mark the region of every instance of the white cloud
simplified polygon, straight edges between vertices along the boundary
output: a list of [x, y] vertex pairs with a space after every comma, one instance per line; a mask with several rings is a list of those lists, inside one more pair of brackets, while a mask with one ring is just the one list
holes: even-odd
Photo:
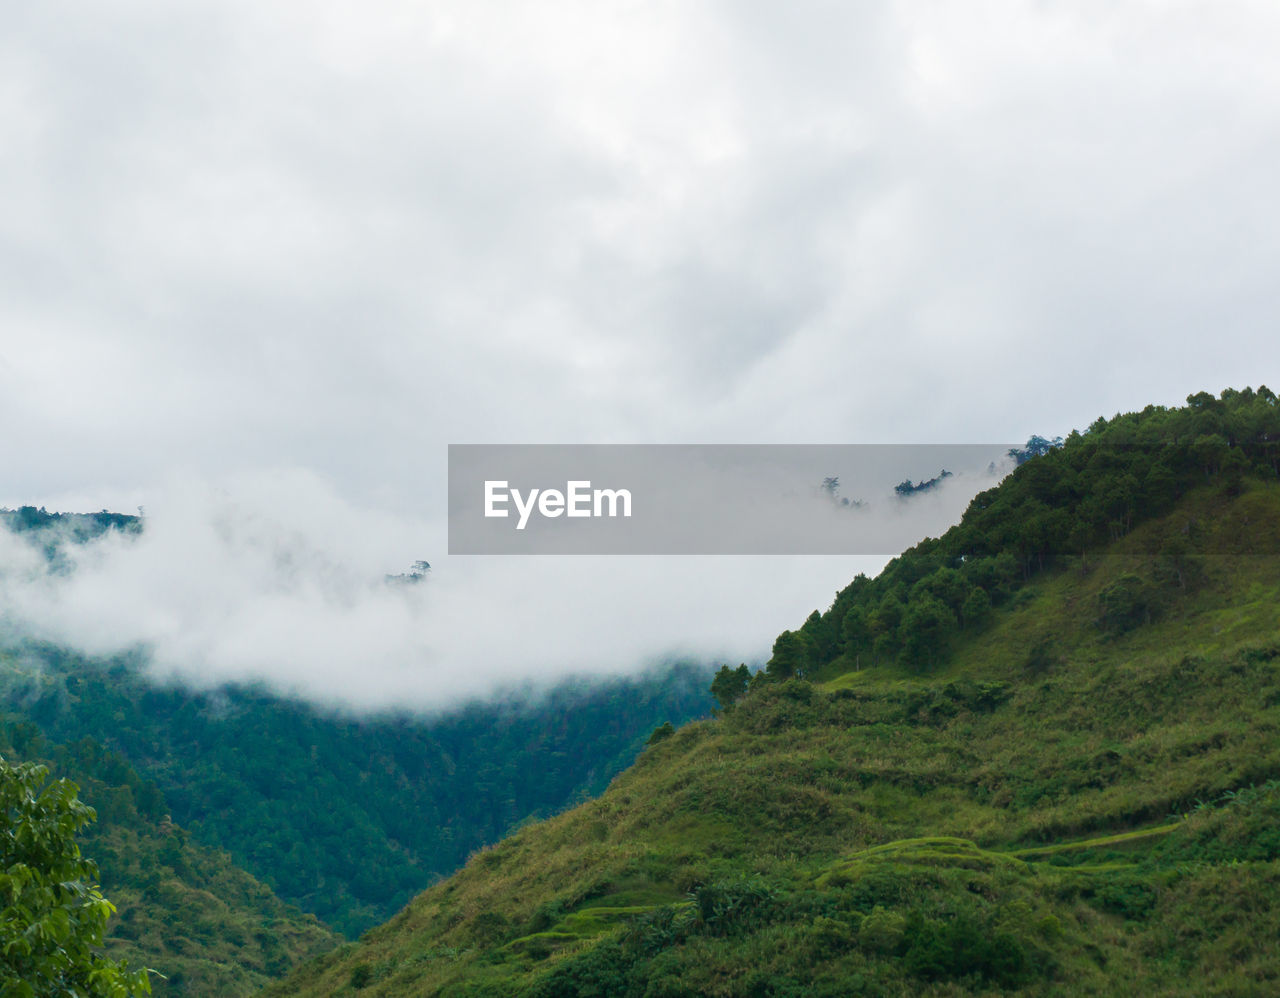
[[82, 509], [136, 500], [176, 471], [214, 482], [239, 472], [307, 467], [353, 505], [426, 520], [442, 516], [447, 442], [976, 442], [1064, 432], [1105, 413], [1270, 378], [1280, 220], [1273, 177], [1280, 132], [1280, 11], [1263, 2], [943, 3], [910, 0], [864, 4], [381, 2], [51, 2], [9, 6], [0, 54], [0, 421], [6, 433], [7, 504], [78, 497]]
[[674, 657], [759, 661], [781, 629], [795, 626], [859, 571], [877, 571], [885, 558], [511, 557], [435, 558], [428, 580], [415, 585], [388, 585], [384, 579], [444, 545], [437, 525], [347, 503], [314, 474], [294, 471], [241, 476], [218, 487], [190, 479], [175, 480], [149, 497], [145, 530], [138, 536], [109, 532], [94, 542], [62, 549], [73, 569], [52, 574], [24, 537], [0, 530], [0, 614], [15, 630], [105, 656], [140, 646], [150, 650], [154, 671], [200, 685], [263, 680], [290, 693], [363, 707], [435, 707], [528, 681], [550, 682], [571, 674], [630, 673]]

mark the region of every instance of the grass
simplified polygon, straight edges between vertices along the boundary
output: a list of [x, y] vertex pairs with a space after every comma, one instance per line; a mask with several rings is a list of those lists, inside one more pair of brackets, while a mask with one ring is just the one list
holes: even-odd
[[[643, 995], [1274, 994], [1280, 980], [1280, 842], [1274, 791], [1254, 791], [1280, 775], [1280, 559], [1249, 554], [1251, 536], [1280, 536], [1280, 488], [1257, 486], [1238, 497], [1205, 492], [1100, 557], [1038, 577], [980, 633], [955, 647], [947, 668], [931, 675], [836, 665], [814, 683], [794, 681], [763, 688], [717, 720], [690, 724], [649, 749], [596, 800], [515, 833], [430, 890], [352, 949], [312, 963], [269, 991], [269, 995]], [[1188, 522], [1208, 524], [1196, 537], [1202, 570], [1192, 586], [1170, 588], [1155, 618], [1126, 634], [1108, 634], [1097, 626], [1099, 594], [1124, 573], [1152, 576], [1159, 536]]]

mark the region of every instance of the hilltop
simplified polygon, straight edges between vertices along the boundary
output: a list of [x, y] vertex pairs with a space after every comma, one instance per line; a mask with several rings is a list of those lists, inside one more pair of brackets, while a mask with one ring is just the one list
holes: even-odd
[[663, 734], [596, 800], [511, 835], [362, 939], [310, 964], [267, 991], [271, 996], [370, 995], [543, 996], [1097, 994], [1274, 994], [1280, 986], [1280, 738], [1280, 483], [1276, 480], [1280, 411], [1270, 391], [1194, 395], [1183, 409], [1152, 408], [1098, 422], [1021, 465], [1006, 482], [975, 499], [958, 527], [903, 554], [875, 579], [858, 578], [795, 631], [780, 636], [766, 672], [725, 669], [716, 679], [721, 715]]

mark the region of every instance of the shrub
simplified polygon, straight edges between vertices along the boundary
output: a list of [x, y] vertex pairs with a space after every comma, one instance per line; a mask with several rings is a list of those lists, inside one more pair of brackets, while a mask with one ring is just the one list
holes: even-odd
[[372, 967], [367, 963], [360, 963], [353, 967], [351, 971], [349, 981], [352, 988], [360, 991], [372, 983], [373, 975]]
[[742, 880], [724, 881], [698, 887], [689, 895], [697, 914], [697, 925], [708, 934], [722, 936], [743, 931], [766, 921], [774, 906], [775, 893], [758, 878]]
[[1154, 609], [1151, 588], [1139, 577], [1131, 573], [1126, 573], [1102, 589], [1099, 595], [1100, 616], [1097, 623], [1103, 630], [1113, 635], [1125, 633], [1150, 620]]
[[900, 913], [877, 905], [861, 924], [858, 935], [859, 945], [870, 951], [883, 954], [893, 954], [898, 952], [903, 943], [907, 919]]
[[962, 914], [946, 920], [928, 919], [914, 911], [905, 923], [903, 939], [906, 950], [904, 964], [909, 973], [926, 980], [962, 979], [977, 976], [998, 985], [1012, 986], [1024, 979], [1029, 961], [1025, 949], [1016, 937], [1006, 932], [992, 931], [971, 916]]

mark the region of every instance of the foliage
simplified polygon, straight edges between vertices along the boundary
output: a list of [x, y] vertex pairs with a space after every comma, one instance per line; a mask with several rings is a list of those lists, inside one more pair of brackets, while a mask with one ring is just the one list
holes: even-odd
[[1013, 458], [1019, 465], [1034, 457], [1039, 457], [1058, 447], [1062, 446], [1064, 442], [1062, 437], [1056, 437], [1051, 440], [1038, 435], [1032, 435], [1023, 448], [1012, 448], [1007, 452], [1007, 456]]
[[[1074, 432], [1065, 439], [1032, 437], [1025, 448], [1010, 450], [1018, 466], [1003, 483], [974, 497], [959, 524], [939, 539], [927, 539], [892, 561], [876, 579], [860, 577], [839, 593], [827, 611], [813, 614], [800, 633], [811, 638], [802, 643], [789, 631], [779, 637], [767, 676], [778, 681], [794, 675], [835, 675], [851, 667], [902, 665], [920, 673], [941, 667], [958, 647], [986, 625], [990, 608], [1005, 604], [1037, 574], [1075, 560], [1087, 565], [1090, 556], [1167, 512], [1192, 490], [1216, 484], [1226, 496], [1239, 495], [1248, 477], [1270, 481], [1280, 476], [1280, 404], [1266, 387], [1189, 396], [1184, 408], [1155, 407], [1096, 421], [1085, 433]], [[1166, 588], [1194, 586], [1202, 569], [1187, 536], [1200, 525], [1188, 522], [1177, 535], [1161, 537], [1150, 549], [1163, 557], [1148, 586], [1126, 583], [1101, 601], [1099, 627], [1120, 634], [1158, 612]], [[900, 494], [909, 495], [942, 480], [898, 486]], [[812, 640], [816, 634], [830, 635], [831, 641]]]
[[91, 514], [48, 512], [44, 507], [22, 506], [15, 510], [0, 509], [0, 526], [23, 537], [43, 554], [53, 571], [66, 571], [68, 566], [65, 551], [67, 544], [80, 544], [111, 532], [127, 535], [137, 534], [143, 528], [141, 517], [103, 511]]
[[809, 668], [814, 655], [813, 643], [802, 632], [784, 631], [775, 641], [771, 656], [767, 663], [766, 670], [768, 676], [777, 680], [803, 676]]
[[728, 665], [722, 665], [713, 678], [710, 691], [717, 701], [721, 711], [727, 710], [746, 694], [751, 677], [749, 668], [744, 663], [731, 670]]
[[54, 741], [74, 742], [86, 736], [109, 748], [143, 777], [133, 800], [157, 822], [160, 796], [173, 820], [202, 845], [229, 851], [233, 860], [286, 899], [351, 937], [392, 915], [409, 897], [524, 820], [549, 814], [600, 790], [637, 755], [653, 727], [668, 719], [678, 723], [710, 712], [704, 671], [679, 666], [636, 679], [575, 682], [507, 703], [471, 704], [431, 718], [397, 714], [357, 718], [322, 710], [254, 688], [236, 687], [206, 692], [156, 685], [137, 655], [94, 660], [48, 644], [26, 643], [0, 655], [8, 675], [3, 697], [15, 715], [34, 722]]
[[310, 916], [283, 904], [269, 889], [233, 865], [228, 855], [202, 848], [168, 818], [163, 797], [154, 786], [142, 780], [124, 760], [87, 737], [69, 745], [50, 745], [31, 723], [22, 722], [0, 727], [0, 750], [5, 756], [36, 759], [53, 771], [73, 774], [81, 797], [94, 805], [98, 820], [81, 831], [84, 848], [96, 858], [102, 884], [118, 909], [102, 941], [107, 958], [156, 967], [152, 988], [156, 997], [184, 995], [249, 995], [302, 960], [332, 948], [338, 938]]
[[917, 493], [931, 490], [941, 484], [947, 477], [951, 477], [952, 473], [944, 469], [934, 478], [913, 483], [908, 479], [895, 486], [894, 491], [899, 498], [906, 498]]
[[93, 810], [78, 799], [76, 785], [67, 779], [49, 781], [47, 767], [29, 763], [12, 765], [0, 757], [0, 905], [0, 992], [13, 998], [54, 998], [72, 994], [105, 998], [151, 993], [146, 970], [129, 971], [126, 963], [110, 959], [100, 952], [107, 921], [114, 909], [97, 888], [97, 866], [82, 856], [74, 835], [95, 816]]
[[902, 945], [904, 970], [922, 980], [977, 979], [1008, 988], [1023, 982], [1030, 975], [1027, 948], [1016, 933], [1004, 931], [964, 914], [945, 919], [932, 919], [914, 910], [904, 925]]
[[[718, 718], [677, 728], [651, 746], [595, 800], [517, 830], [420, 895], [389, 922], [271, 986], [269, 994], [632, 996], [685, 995], [1274, 994], [1280, 967], [1272, 942], [1280, 933], [1280, 843], [1274, 781], [1280, 778], [1280, 648], [1280, 496], [1275, 395], [1265, 390], [1191, 396], [1186, 408], [1116, 416], [1024, 460], [1004, 484], [976, 498], [958, 527], [901, 555], [877, 579], [858, 578], [775, 645], [768, 670], [745, 680], [726, 667], [716, 674]], [[181, 731], [250, 710], [244, 692], [166, 722]], [[344, 771], [394, 809], [411, 778], [392, 788], [371, 767]], [[31, 699], [53, 716], [74, 711], [84, 688], [64, 684]], [[307, 721], [262, 745], [316, 744]]]
[[[982, 547], [968, 525], [902, 556], [881, 579], [855, 579], [828, 613], [801, 626], [814, 659], [787, 670], [785, 655], [713, 721], [686, 725], [642, 755], [599, 799], [515, 833], [421, 896], [351, 952], [301, 969], [269, 994], [302, 998], [336, 992], [361, 961], [377, 969], [371, 995], [653, 995], [1271, 994], [1280, 971], [1272, 941], [1280, 932], [1280, 842], [1273, 781], [1280, 778], [1280, 653], [1273, 636], [1280, 627], [1280, 493], [1263, 446], [1251, 451], [1251, 469], [1233, 486], [1220, 470], [1247, 433], [1226, 433], [1228, 456], [1202, 446], [1189, 466], [1162, 454], [1160, 474], [1142, 474], [1125, 450], [1111, 472], [1086, 479], [1134, 497], [1168, 471], [1183, 491], [1137, 511], [1114, 506], [1088, 545], [1051, 554], [1023, 544], [1025, 537], [1076, 537], [1071, 519], [1089, 496], [1070, 498], [1083, 438], [1131, 425], [1124, 416], [1032, 459], [983, 503], [1003, 513], [984, 522], [993, 542]], [[1165, 425], [1197, 441], [1206, 420], [1230, 423], [1240, 406], [1273, 412], [1273, 395], [1194, 399]], [[902, 626], [914, 604], [956, 615], [931, 663], [901, 654]], [[1118, 598], [1132, 587], [1128, 575], [1142, 580], [1148, 612]], [[1185, 538], [1183, 583], [1169, 567], [1174, 537]], [[497, 937], [477, 917], [500, 913], [512, 929]], [[975, 586], [989, 595], [989, 613], [966, 613]], [[739, 904], [749, 883], [765, 887], [759, 904]], [[840, 648], [823, 662], [819, 648], [834, 633]]]
[[1099, 624], [1103, 629], [1113, 634], [1122, 633], [1150, 621], [1154, 609], [1151, 588], [1147, 581], [1132, 573], [1125, 573], [1102, 589], [1098, 597], [1100, 611]]

